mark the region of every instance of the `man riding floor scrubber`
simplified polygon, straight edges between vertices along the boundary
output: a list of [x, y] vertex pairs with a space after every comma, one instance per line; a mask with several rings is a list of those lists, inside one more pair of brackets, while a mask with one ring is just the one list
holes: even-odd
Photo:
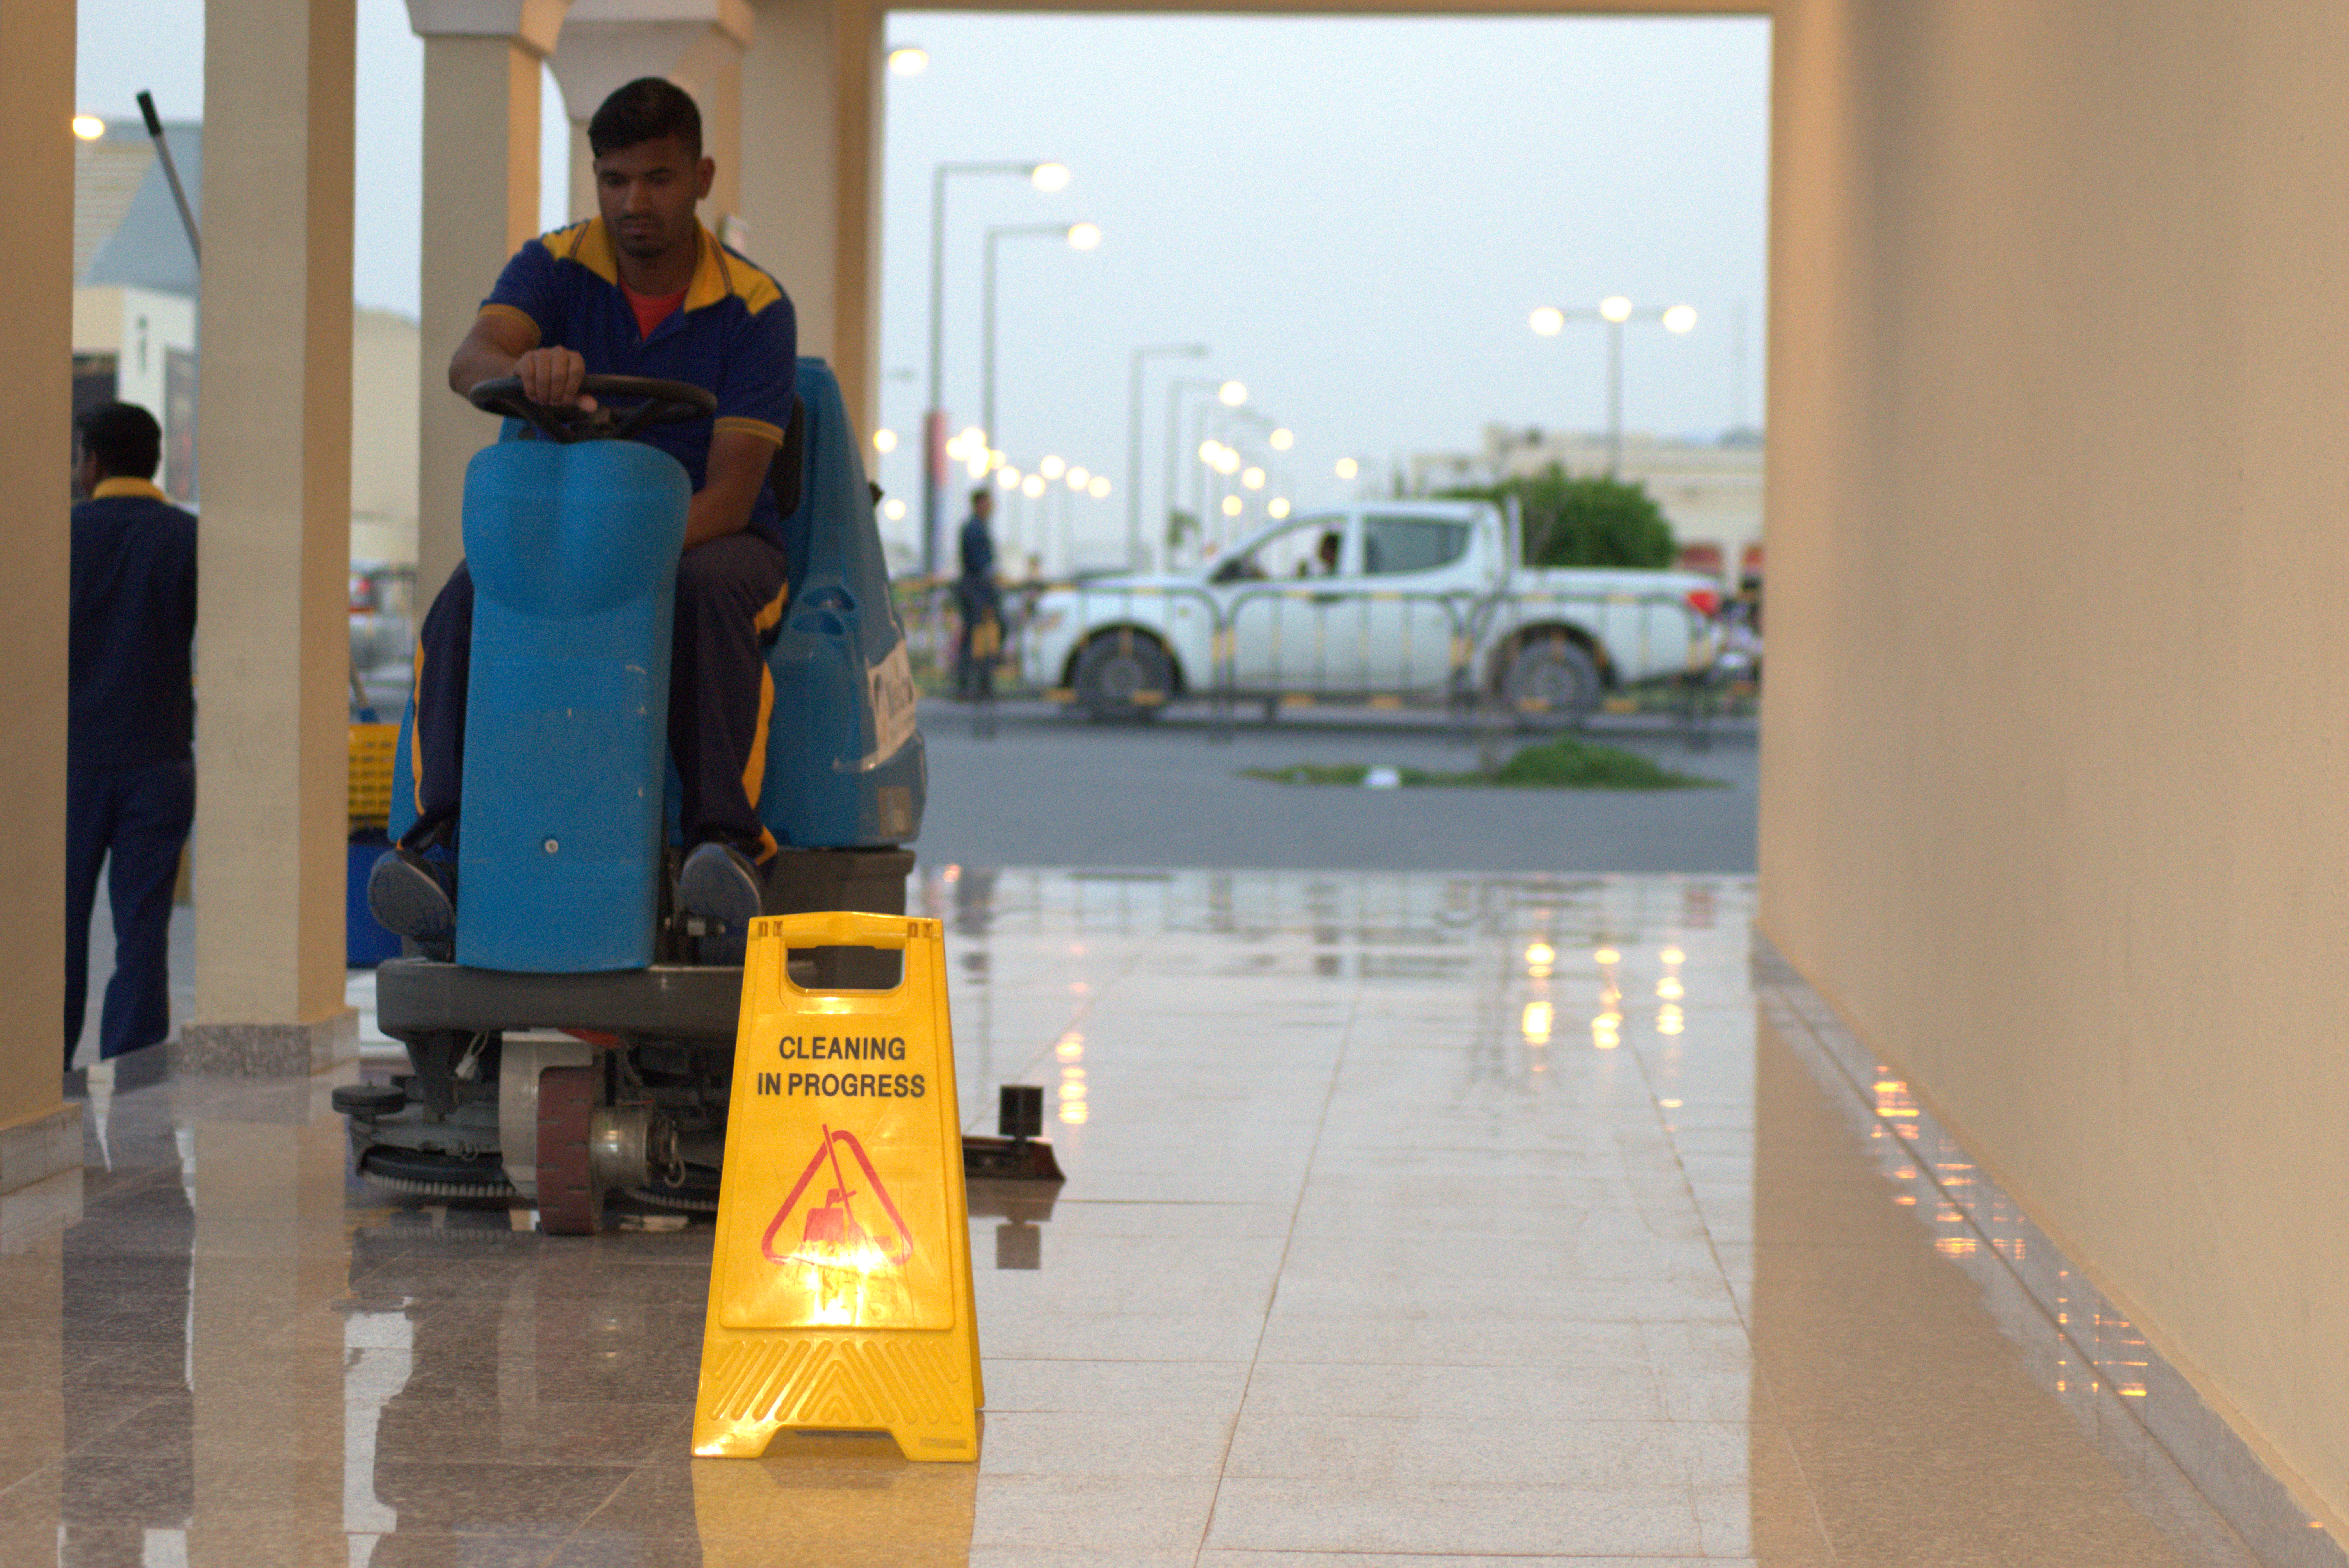
[[[451, 943], [383, 964], [376, 980], [379, 1026], [406, 1045], [412, 1070], [391, 1084], [338, 1088], [359, 1175], [388, 1190], [432, 1197], [532, 1198], [550, 1233], [592, 1233], [611, 1191], [661, 1208], [715, 1207], [746, 933], [679, 910], [678, 782], [667, 738], [674, 587], [691, 489], [677, 459], [631, 436], [653, 424], [708, 418], [711, 395], [682, 382], [588, 376], [594, 413], [529, 403], [513, 377], [475, 387], [475, 406], [509, 416], [506, 438], [476, 455], [467, 471], [462, 527], [474, 593]], [[891, 603], [869, 486], [836, 380], [821, 359], [798, 360], [796, 408], [771, 470], [789, 593], [764, 660], [773, 702], [752, 785], [759, 821], [780, 847], [763, 869], [761, 913], [840, 910], [901, 913], [926, 789], [905, 637]], [[864, 988], [895, 984], [895, 954], [841, 948], [793, 955], [803, 984]], [[396, 765], [394, 831], [414, 826], [413, 702]]]

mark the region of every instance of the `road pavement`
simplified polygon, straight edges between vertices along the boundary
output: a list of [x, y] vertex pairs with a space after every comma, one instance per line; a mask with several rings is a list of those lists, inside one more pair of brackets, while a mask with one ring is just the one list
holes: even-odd
[[[1320, 713], [1266, 726], [1252, 716], [1235, 722], [1228, 743], [1215, 742], [1206, 713], [1177, 710], [1147, 726], [1101, 725], [1044, 704], [1003, 703], [993, 738], [976, 738], [970, 707], [926, 698], [920, 713], [930, 761], [930, 794], [918, 854], [926, 865], [1514, 871], [1752, 874], [1755, 864], [1757, 746], [1752, 721], [1717, 723], [1703, 751], [1667, 726], [1631, 718], [1597, 721], [1588, 738], [1640, 753], [1674, 770], [1721, 780], [1722, 788], [1648, 792], [1465, 788], [1389, 789], [1281, 785], [1241, 777], [1242, 769], [1356, 762], [1464, 772], [1478, 766], [1479, 738], [1412, 716]], [[1543, 738], [1500, 733], [1500, 755]]]

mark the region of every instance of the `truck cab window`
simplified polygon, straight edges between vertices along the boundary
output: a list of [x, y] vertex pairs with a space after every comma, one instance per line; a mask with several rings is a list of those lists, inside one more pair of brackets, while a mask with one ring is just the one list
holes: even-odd
[[1362, 572], [1366, 574], [1386, 575], [1426, 572], [1454, 563], [1466, 554], [1471, 529], [1467, 523], [1413, 517], [1371, 515], [1365, 519]]
[[1244, 552], [1225, 562], [1211, 576], [1217, 583], [1289, 579], [1331, 575], [1338, 551], [1324, 544], [1325, 537], [1342, 544], [1346, 519], [1340, 516], [1303, 519], [1258, 540]]

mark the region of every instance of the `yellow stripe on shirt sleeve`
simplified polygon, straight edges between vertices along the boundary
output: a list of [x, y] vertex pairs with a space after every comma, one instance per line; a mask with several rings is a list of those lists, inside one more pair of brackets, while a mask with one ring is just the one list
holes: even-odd
[[765, 421], [744, 417], [721, 417], [713, 421], [713, 433], [734, 432], [751, 436], [780, 448], [784, 442], [784, 432], [780, 427]]
[[537, 346], [542, 336], [539, 325], [533, 318], [525, 312], [516, 307], [500, 303], [492, 303], [483, 305], [479, 313], [481, 316], [494, 316], [513, 321], [528, 328], [531, 338], [530, 347]]

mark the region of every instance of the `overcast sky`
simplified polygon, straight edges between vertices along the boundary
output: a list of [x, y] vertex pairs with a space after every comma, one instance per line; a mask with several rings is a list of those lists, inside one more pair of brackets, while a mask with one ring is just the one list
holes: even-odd
[[[1075, 172], [1066, 191], [1048, 196], [1012, 178], [956, 180], [947, 230], [945, 404], [957, 427], [978, 419], [981, 263], [988, 224], [1097, 222], [1106, 238], [1090, 255], [1025, 235], [1002, 242], [997, 443], [1023, 469], [1048, 451], [1110, 474], [1117, 493], [1074, 507], [1080, 560], [1118, 554], [1125, 528], [1128, 354], [1141, 343], [1206, 342], [1210, 359], [1154, 365], [1143, 448], [1151, 510], [1160, 497], [1164, 381], [1174, 373], [1234, 377], [1299, 439], [1274, 478], [1302, 506], [1346, 494], [1331, 465], [1350, 454], [1379, 476], [1392, 458], [1477, 447], [1485, 422], [1596, 429], [1605, 423], [1604, 330], [1586, 325], [1541, 339], [1526, 324], [1537, 304], [1588, 308], [1616, 292], [1643, 305], [1692, 304], [1700, 323], [1685, 338], [1640, 324], [1627, 331], [1625, 415], [1629, 428], [1711, 437], [1738, 418], [1761, 422], [1769, 27], [1763, 19], [1396, 19], [1010, 15], [909, 12], [892, 16], [891, 36], [930, 52], [926, 72], [890, 82], [886, 125], [882, 421], [909, 437], [918, 429], [926, 349], [930, 169], [940, 160], [1058, 159]], [[399, 0], [360, 0], [357, 298], [411, 314], [416, 306], [421, 54]], [[201, 114], [202, 0], [81, 0], [80, 108], [127, 115], [146, 86], [170, 119]], [[551, 78], [546, 85], [545, 222], [562, 219], [564, 120]], [[915, 498], [919, 480], [910, 438], [876, 475], [894, 496]], [[1742, 387], [1735, 323], [1744, 316]]]

